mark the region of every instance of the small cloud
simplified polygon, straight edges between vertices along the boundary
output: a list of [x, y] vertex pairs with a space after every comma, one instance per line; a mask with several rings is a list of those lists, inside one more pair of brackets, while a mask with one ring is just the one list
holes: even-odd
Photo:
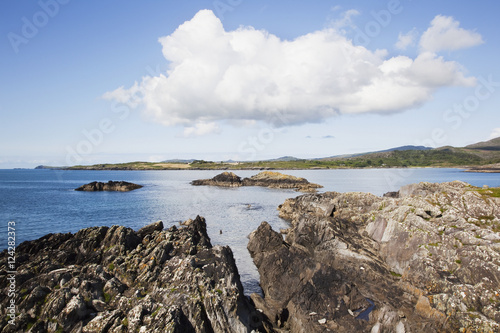
[[412, 30], [405, 34], [399, 33], [398, 40], [396, 44], [395, 45], [396, 48], [400, 50], [405, 50], [410, 46], [415, 46], [415, 42], [417, 37], [418, 37], [418, 32], [416, 28], [413, 28]]
[[490, 141], [492, 139], [496, 139], [494, 138], [500, 137], [500, 128], [495, 128], [490, 135], [490, 139], [489, 137]]
[[200, 122], [202, 123], [197, 123], [193, 126], [189, 127], [185, 127], [183, 133], [182, 137], [190, 137], [201, 136], [211, 134], [217, 134], [221, 133], [221, 130], [218, 124], [214, 122], [210, 122], [208, 123]]
[[460, 22], [449, 16], [437, 15], [432, 21], [430, 26], [423, 34], [420, 40], [420, 46], [423, 51], [436, 52], [446, 50], [451, 51], [470, 47], [482, 44], [484, 42], [481, 35], [473, 31], [460, 28]]
[[334, 139], [335, 137], [336, 136], [328, 135], [327, 135], [319, 137], [314, 137], [309, 135], [304, 138], [309, 139]]
[[[351, 9], [344, 12], [343, 12], [341, 17], [336, 19], [330, 19], [329, 21], [329, 25], [330, 27], [340, 31], [341, 30], [345, 28], [354, 28], [355, 26], [353, 22], [352, 23], [352, 18], [360, 14], [360, 12], [354, 9]], [[332, 8], [332, 11], [336, 11], [340, 9], [340, 7], [336, 6]]]

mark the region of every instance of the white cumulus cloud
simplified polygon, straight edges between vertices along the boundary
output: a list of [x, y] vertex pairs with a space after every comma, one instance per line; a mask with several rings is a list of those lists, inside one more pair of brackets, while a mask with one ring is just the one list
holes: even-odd
[[431, 99], [434, 91], [440, 87], [456, 85], [474, 85], [475, 78], [465, 77], [459, 63], [447, 61], [431, 52], [423, 52], [415, 58], [403, 56], [388, 57], [385, 50], [371, 51], [362, 46], [357, 46], [335, 29], [329, 28], [300, 36], [293, 40], [283, 40], [263, 30], [257, 30], [251, 27], [241, 27], [233, 31], [226, 31], [221, 22], [210, 10], [201, 10], [190, 20], [181, 25], [171, 34], [159, 39], [164, 57], [169, 61], [168, 69], [164, 74], [144, 77], [130, 88], [121, 87], [104, 95], [105, 98], [140, 107], [153, 118], [166, 125], [182, 125], [186, 127], [184, 136], [202, 135], [219, 131], [217, 122], [224, 121], [231, 123], [250, 121], [264, 121], [282, 126], [312, 122], [320, 122], [334, 115], [350, 113], [389, 113], [400, 112], [417, 106]]
[[436, 52], [445, 50], [449, 50], [451, 51], [475, 46], [483, 43], [482, 36], [474, 31], [466, 30], [460, 27], [460, 22], [455, 20], [453, 17], [438, 15], [432, 20], [431, 25], [423, 34], [420, 40], [420, 46], [424, 51]]

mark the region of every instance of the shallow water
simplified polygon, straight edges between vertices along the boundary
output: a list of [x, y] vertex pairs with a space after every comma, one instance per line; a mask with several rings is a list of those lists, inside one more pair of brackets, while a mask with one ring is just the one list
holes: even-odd
[[[217, 170], [202, 171], [198, 170], [184, 171], [81, 171], [45, 170], [0, 170], [0, 220], [5, 230], [0, 237], [0, 249], [7, 248], [7, 222], [16, 221], [16, 243], [36, 239], [48, 233], [76, 232], [80, 229], [93, 226], [123, 225], [136, 230], [152, 222], [162, 220], [166, 228], [198, 215], [206, 217], [208, 233], [214, 245], [228, 245], [232, 248], [246, 293], [259, 292], [258, 274], [246, 248], [249, 234], [263, 221], [268, 221], [275, 230], [288, 227], [288, 223], [278, 217], [277, 206], [286, 199], [301, 194], [291, 190], [272, 189], [257, 187], [221, 188], [189, 185], [190, 180], [210, 178], [221, 172]], [[310, 181], [325, 186], [321, 191], [336, 191], [340, 192], [357, 191], [370, 192], [377, 195], [396, 190], [402, 185], [422, 181], [439, 182], [457, 180], [465, 181], [477, 186], [500, 186], [500, 176], [495, 174], [467, 173], [457, 169], [360, 169], [356, 170], [304, 170], [282, 171], [285, 173], [306, 178]], [[143, 185], [141, 189], [129, 192], [79, 192], [74, 189], [90, 181], [123, 180]], [[255, 175], [258, 171], [243, 170], [234, 172], [243, 178]]]

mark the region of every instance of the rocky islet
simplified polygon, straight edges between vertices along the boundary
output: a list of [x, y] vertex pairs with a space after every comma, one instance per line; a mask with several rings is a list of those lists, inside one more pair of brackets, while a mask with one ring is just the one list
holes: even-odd
[[273, 188], [288, 189], [293, 189], [302, 192], [315, 192], [317, 188], [322, 188], [322, 186], [317, 184], [311, 183], [304, 178], [288, 175], [273, 171], [264, 171], [252, 176], [243, 179], [232, 172], [224, 172], [210, 179], [201, 179], [192, 181], [191, 184], [197, 186], [205, 185], [212, 186], [230, 187], [251, 186], [257, 186]]
[[111, 191], [126, 192], [141, 188], [144, 186], [124, 181], [111, 181], [111, 180], [106, 183], [95, 181], [81, 186], [75, 189], [75, 191], [92, 191], [90, 192], [99, 191]]

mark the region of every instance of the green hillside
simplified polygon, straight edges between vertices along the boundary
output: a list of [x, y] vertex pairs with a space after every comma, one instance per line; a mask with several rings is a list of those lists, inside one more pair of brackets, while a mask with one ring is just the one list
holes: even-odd
[[66, 169], [107, 170], [150, 170], [189, 169], [309, 169], [344, 168], [379, 168], [402, 167], [475, 167], [500, 163], [500, 137], [492, 140], [471, 145], [461, 148], [457, 148], [449, 146], [432, 149], [424, 147], [420, 150], [413, 147], [409, 150], [391, 149], [377, 152], [309, 160], [293, 158], [289, 156], [272, 160], [247, 162], [236, 162], [232, 161], [218, 162], [199, 160], [194, 160], [190, 163], [186, 162], [168, 163], [167, 161], [155, 163], [145, 162], [135, 162], [116, 164], [100, 164], [89, 166], [74, 166]]

